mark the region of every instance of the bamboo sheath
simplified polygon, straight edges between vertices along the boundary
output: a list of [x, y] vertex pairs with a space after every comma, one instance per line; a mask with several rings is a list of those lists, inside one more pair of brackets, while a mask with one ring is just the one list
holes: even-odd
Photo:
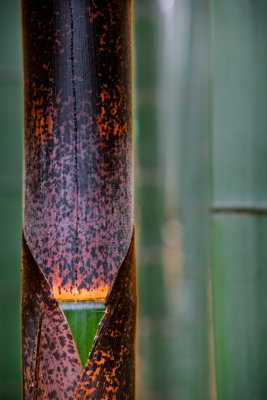
[[[131, 80], [132, 50], [131, 36], [132, 14], [132, 1], [118, 0], [55, 0], [41, 1], [21, 0], [22, 16], [24, 71], [24, 220], [22, 274], [23, 395], [25, 399], [133, 399], [135, 395], [135, 376], [134, 371], [135, 349], [136, 293], [132, 192], [132, 84]], [[104, 301], [107, 308], [98, 330], [92, 349], [83, 372], [77, 349], [58, 301]]]

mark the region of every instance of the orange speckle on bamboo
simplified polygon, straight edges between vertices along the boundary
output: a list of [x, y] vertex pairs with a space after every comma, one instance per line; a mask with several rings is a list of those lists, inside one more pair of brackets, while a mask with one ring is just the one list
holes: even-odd
[[104, 301], [107, 295], [109, 290], [109, 286], [98, 287], [100, 288], [90, 290], [82, 289], [79, 291], [75, 288], [72, 289], [74, 290], [68, 290], [59, 286], [54, 286], [53, 288], [53, 292], [55, 297], [57, 301], [63, 302], [72, 301]]

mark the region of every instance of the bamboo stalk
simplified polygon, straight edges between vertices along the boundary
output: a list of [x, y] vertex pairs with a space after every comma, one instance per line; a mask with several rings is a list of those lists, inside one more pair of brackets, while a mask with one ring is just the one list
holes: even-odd
[[[23, 51], [24, 57], [24, 224], [22, 270], [22, 325], [24, 398], [91, 399], [107, 399], [111, 396], [135, 398], [135, 376], [134, 371], [135, 343], [136, 296], [132, 196], [131, 71], [132, 58], [131, 53], [131, 1], [81, 1], [44, 1], [22, 0]], [[103, 317], [93, 322], [98, 301], [105, 302], [106, 311]], [[96, 336], [98, 320], [101, 319]]]
[[[166, 203], [172, 211], [171, 217], [181, 230], [182, 272], [179, 282], [177, 279], [175, 289], [177, 294], [174, 298], [177, 303], [176, 310], [173, 302], [171, 312], [178, 322], [175, 331], [176, 337], [172, 344], [173, 364], [173, 383], [174, 381], [178, 399], [209, 399], [209, 329], [208, 306], [208, 278], [209, 230], [209, 206], [210, 198], [209, 175], [210, 104], [209, 15], [209, 5], [207, 0], [180, 1], [174, 3], [173, 8], [167, 12], [164, 19], [165, 29], [165, 53], [162, 59], [163, 71], [163, 103], [162, 128], [162, 142], [165, 146], [166, 172]], [[180, 267], [176, 259], [176, 268]]]
[[0, 3], [0, 13], [1, 17], [0, 38], [1, 57], [0, 62], [0, 96], [1, 100], [0, 113], [0, 124], [1, 128], [0, 139], [0, 221], [1, 229], [0, 252], [0, 383], [0, 399], [15, 400], [21, 397], [20, 350], [20, 334], [19, 330], [20, 320], [20, 275], [18, 267], [20, 263], [21, 197], [21, 166], [22, 158], [21, 154], [22, 100], [21, 65], [20, 18], [19, 2], [14, 1]]
[[216, 366], [218, 399], [265, 399], [267, 395], [266, 338], [267, 333], [266, 314], [266, 245], [265, 241], [267, 222], [266, 216], [267, 194], [266, 163], [267, 139], [266, 135], [267, 119], [266, 115], [267, 93], [267, 56], [266, 31], [267, 3], [258, 1], [240, 1], [232, 2], [218, 0], [212, 2], [213, 22], [213, 69], [214, 73], [213, 98], [214, 103], [213, 128], [213, 237], [212, 254], [214, 321]]
[[135, 1], [134, 9], [135, 45], [136, 64], [135, 77], [135, 98], [136, 102], [135, 113], [136, 121], [137, 167], [137, 202], [140, 215], [140, 225], [139, 282], [139, 295], [140, 299], [139, 312], [140, 320], [139, 338], [142, 368], [143, 372], [140, 377], [140, 383], [139, 398], [144, 400], [169, 399], [169, 393], [168, 330], [166, 322], [167, 314], [165, 299], [166, 295], [164, 281], [162, 253], [163, 193], [163, 179], [160, 147], [159, 112], [159, 104], [158, 97], [159, 89], [158, 68], [160, 31], [159, 16], [159, 6], [148, 0]]
[[209, 67], [210, 63], [209, 54], [209, 5], [207, 0], [192, 0], [190, 6], [190, 30], [188, 44], [188, 53], [187, 66], [185, 71], [184, 100], [179, 136], [180, 141], [178, 151], [180, 158], [178, 169], [180, 184], [178, 198], [181, 221], [183, 225], [182, 245], [183, 257], [183, 273], [181, 291], [182, 295], [180, 299], [182, 305], [180, 309], [179, 360], [178, 380], [181, 399], [209, 399], [210, 395], [209, 380], [209, 327], [208, 304], [208, 265], [209, 243], [209, 206], [210, 202], [209, 169], [210, 165], [209, 152], [210, 126], [210, 80]]

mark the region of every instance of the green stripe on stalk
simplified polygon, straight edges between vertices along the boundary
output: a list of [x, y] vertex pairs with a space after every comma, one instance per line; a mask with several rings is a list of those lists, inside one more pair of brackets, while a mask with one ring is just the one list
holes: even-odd
[[60, 305], [68, 322], [74, 340], [79, 354], [82, 366], [84, 368], [93, 344], [94, 339], [100, 322], [105, 312], [105, 307], [103, 302], [91, 302], [79, 301], [77, 302], [61, 302]]

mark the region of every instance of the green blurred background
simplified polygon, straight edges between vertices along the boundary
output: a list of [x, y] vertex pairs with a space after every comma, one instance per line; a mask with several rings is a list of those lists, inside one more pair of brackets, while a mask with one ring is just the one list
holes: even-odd
[[0, 124], [1, 128], [0, 137], [0, 222], [1, 229], [0, 252], [0, 399], [19, 399], [21, 374], [20, 369], [20, 286], [20, 273], [22, 210], [22, 120], [23, 116], [22, 105], [22, 62], [19, 1], [14, 0], [0, 2], [1, 23], [0, 28], [0, 108]]
[[[266, 263], [267, 195], [267, 1], [261, 0], [134, 0], [134, 129], [135, 151], [135, 211], [137, 247], [139, 307], [137, 353], [137, 400], [265, 400], [267, 396], [267, 267]], [[1, 246], [0, 259], [0, 399], [7, 400], [19, 399], [21, 390], [19, 306], [20, 288], [20, 252], [22, 213], [22, 65], [19, 0], [0, 1], [1, 27], [0, 88], [1, 92], [0, 121], [0, 180]]]

